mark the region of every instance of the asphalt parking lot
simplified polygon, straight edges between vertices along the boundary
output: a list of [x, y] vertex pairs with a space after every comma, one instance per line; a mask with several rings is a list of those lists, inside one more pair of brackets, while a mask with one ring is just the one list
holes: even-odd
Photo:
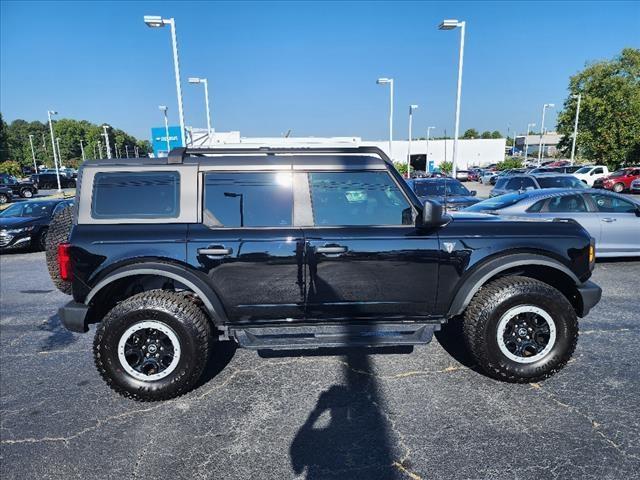
[[429, 479], [504, 478], [513, 479], [570, 478], [616, 479], [637, 477], [640, 466], [640, 394], [638, 300], [639, 261], [599, 263], [592, 278], [604, 288], [603, 300], [581, 324], [581, 336], [575, 356], [563, 371], [541, 384], [515, 385], [493, 381], [476, 372], [455, 344], [444, 342], [452, 357], [437, 340], [408, 354], [345, 349], [331, 356], [289, 354], [285, 356], [261, 355], [251, 351], [219, 348], [198, 389], [182, 397], [165, 403], [143, 404], [126, 400], [111, 392], [95, 371], [91, 351], [93, 331], [86, 335], [72, 334], [61, 327], [56, 311], [68, 298], [54, 289], [47, 274], [43, 253], [15, 253], [0, 256], [1, 281], [0, 356], [0, 475], [4, 480], [28, 478], [252, 478], [275, 479], [300, 478]]

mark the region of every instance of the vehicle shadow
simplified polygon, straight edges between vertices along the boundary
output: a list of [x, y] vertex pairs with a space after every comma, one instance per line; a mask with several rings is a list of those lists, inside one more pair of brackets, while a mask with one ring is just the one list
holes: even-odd
[[206, 365], [196, 385], [197, 389], [208, 382], [218, 375], [230, 362], [235, 354], [237, 347], [236, 342], [231, 341], [212, 342], [211, 351]]
[[50, 316], [50, 317], [37, 328], [40, 330], [50, 332], [50, 335], [44, 340], [40, 346], [41, 351], [45, 351], [58, 350], [74, 343], [78, 340], [78, 336], [66, 329], [62, 324], [59, 316], [57, 314]]
[[452, 318], [446, 325], [443, 325], [440, 331], [435, 332], [435, 336], [442, 347], [448, 354], [461, 364], [466, 367], [475, 371], [480, 372], [471, 355], [464, 341], [463, 323], [461, 317]]

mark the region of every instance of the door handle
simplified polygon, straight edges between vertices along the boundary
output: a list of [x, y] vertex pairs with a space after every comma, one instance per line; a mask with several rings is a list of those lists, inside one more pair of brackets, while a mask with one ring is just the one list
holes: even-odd
[[618, 219], [614, 218], [606, 217], [608, 218], [603, 218], [602, 221], [607, 223], [611, 223], [616, 221]]
[[214, 247], [212, 248], [202, 248], [198, 249], [198, 254], [208, 256], [227, 256], [233, 253], [232, 248], [218, 247]]
[[348, 249], [348, 248], [344, 246], [334, 245], [330, 245], [332, 246], [328, 246], [316, 247], [316, 253], [331, 254], [339, 254], [346, 253]]

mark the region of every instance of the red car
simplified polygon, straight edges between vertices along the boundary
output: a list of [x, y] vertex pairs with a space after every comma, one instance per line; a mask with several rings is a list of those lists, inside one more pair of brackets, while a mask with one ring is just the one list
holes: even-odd
[[607, 176], [596, 180], [593, 185], [594, 188], [602, 188], [619, 193], [630, 189], [632, 180], [640, 178], [640, 167], [636, 166], [637, 167], [629, 167], [618, 170]]

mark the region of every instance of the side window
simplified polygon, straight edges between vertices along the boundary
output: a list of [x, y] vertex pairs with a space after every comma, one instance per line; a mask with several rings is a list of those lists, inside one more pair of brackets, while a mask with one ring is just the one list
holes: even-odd
[[212, 226], [229, 227], [266, 227], [291, 226], [293, 210], [292, 173], [287, 172], [208, 173], [205, 176], [204, 207], [203, 215], [205, 224]]
[[527, 190], [525, 189], [531, 188], [535, 189], [536, 187], [535, 183], [534, 182], [531, 178], [526, 177], [522, 177], [522, 179], [521, 188]]
[[91, 214], [93, 218], [100, 219], [120, 218], [124, 219], [165, 218], [177, 218], [179, 214], [180, 175], [176, 170], [171, 172], [109, 172], [97, 173], [94, 178]]
[[549, 212], [586, 212], [587, 210], [585, 202], [581, 195], [568, 195], [551, 198], [547, 208]]
[[529, 213], [538, 213], [541, 211], [544, 204], [547, 200], [543, 199], [544, 200], [540, 200], [527, 209], [528, 214]]
[[500, 178], [502, 179], [498, 179], [495, 185], [495, 188], [499, 189], [506, 188], [506, 183], [507, 185], [508, 179], [506, 178]]
[[395, 183], [387, 172], [320, 172], [309, 174], [309, 179], [314, 219], [315, 226], [396, 225], [409, 225], [413, 223], [411, 206]]
[[600, 167], [595, 169], [591, 172], [591, 175], [604, 174], [603, 169], [604, 168]]
[[522, 183], [522, 179], [517, 177], [509, 180], [505, 188], [508, 190], [520, 190]]
[[635, 213], [636, 207], [634, 204], [630, 202], [617, 197], [600, 194], [591, 194], [592, 197], [597, 207], [599, 212], [610, 213]]

